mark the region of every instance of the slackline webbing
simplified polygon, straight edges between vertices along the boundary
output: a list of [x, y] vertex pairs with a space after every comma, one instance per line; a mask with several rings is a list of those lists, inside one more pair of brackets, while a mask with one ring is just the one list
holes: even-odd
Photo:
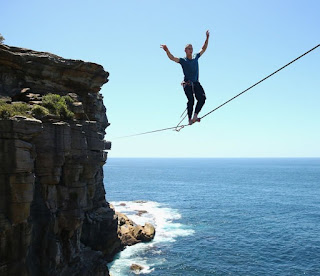
[[[318, 45], [314, 47], [298, 57], [288, 63], [272, 73], [241, 92], [212, 110], [207, 113], [201, 117], [199, 117], [199, 119], [203, 119], [204, 118], [215, 111], [233, 100], [251, 89], [259, 84], [272, 76], [282, 70], [296, 61], [314, 50], [320, 46], [320, 44], [318, 44]], [[124, 138], [148, 134], [158, 132], [169, 130], [173, 130], [179, 131], [183, 128], [187, 126], [189, 126], [189, 124], [185, 124], [181, 125], [180, 124], [184, 119], [186, 116], [177, 124], [179, 125], [171, 127], [151, 131], [125, 136], [115, 138], [115, 139]]]

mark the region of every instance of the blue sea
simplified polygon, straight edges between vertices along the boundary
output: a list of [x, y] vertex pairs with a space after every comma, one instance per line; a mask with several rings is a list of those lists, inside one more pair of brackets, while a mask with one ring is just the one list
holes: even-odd
[[131, 264], [140, 264], [144, 269], [138, 274], [161, 275], [192, 275], [196, 276], [215, 275], [320, 275], [320, 158], [277, 159], [269, 158], [202, 159], [164, 158], [154, 159], [136, 158], [109, 158], [104, 168], [104, 180], [107, 201], [113, 204], [116, 210], [125, 213], [138, 224], [150, 222], [156, 226], [156, 237], [151, 243], [143, 243], [130, 247], [121, 252], [109, 266], [112, 276], [133, 275], [137, 273], [130, 270]]

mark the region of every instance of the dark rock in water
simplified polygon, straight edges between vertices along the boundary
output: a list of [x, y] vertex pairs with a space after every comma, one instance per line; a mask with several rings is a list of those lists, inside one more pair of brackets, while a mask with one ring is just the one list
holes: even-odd
[[118, 233], [122, 244], [127, 245], [133, 245], [142, 242], [150, 241], [154, 238], [155, 234], [155, 230], [154, 226], [149, 223], [147, 223], [143, 226], [135, 224], [134, 222], [125, 215], [117, 212], [118, 218], [118, 227], [119, 225]]
[[141, 240], [145, 242], [152, 241], [150, 240], [154, 239], [155, 233], [156, 233], [155, 228], [152, 224], [148, 223], [145, 223], [145, 225], [141, 227], [143, 228], [142, 233]]
[[147, 203], [147, 201], [141, 200], [137, 200], [133, 202], [137, 203]]
[[145, 210], [135, 210], [137, 211], [137, 215], [140, 216], [144, 214], [149, 213]]
[[144, 267], [138, 264], [132, 264], [130, 267], [130, 269], [136, 272], [139, 272], [144, 269]]

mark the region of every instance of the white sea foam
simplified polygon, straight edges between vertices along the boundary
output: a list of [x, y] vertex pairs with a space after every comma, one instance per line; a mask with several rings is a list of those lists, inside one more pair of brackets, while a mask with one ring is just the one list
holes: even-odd
[[177, 222], [181, 217], [177, 210], [165, 206], [159, 203], [151, 201], [121, 201], [119, 202], [111, 202], [117, 212], [120, 212], [125, 214], [136, 223], [142, 225], [148, 222], [154, 225], [156, 229], [156, 234], [154, 240], [148, 243], [142, 243], [126, 248], [125, 250], [118, 254], [117, 258], [110, 264], [109, 268], [112, 275], [117, 276], [127, 275], [135, 272], [130, 272], [130, 266], [133, 264], [138, 264], [145, 268], [138, 273], [141, 274], [148, 274], [154, 270], [153, 266], [160, 264], [166, 261], [162, 254], [161, 247], [167, 243], [175, 242], [176, 238], [184, 236], [194, 235], [194, 230], [188, 228], [187, 226]]

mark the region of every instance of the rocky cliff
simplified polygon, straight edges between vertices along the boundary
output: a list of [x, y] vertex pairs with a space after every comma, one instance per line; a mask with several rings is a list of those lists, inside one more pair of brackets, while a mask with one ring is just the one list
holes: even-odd
[[[100, 65], [77, 60], [67, 60], [53, 54], [0, 45], [0, 205], [0, 275], [109, 275], [106, 263], [111, 260], [114, 254], [128, 245], [152, 239], [154, 235], [154, 229], [148, 225], [144, 227], [136, 225], [125, 217], [119, 216], [106, 200], [103, 182], [103, 167], [107, 158], [106, 150], [111, 149], [111, 143], [104, 140], [105, 130], [109, 125], [100, 90], [101, 86], [107, 82], [109, 74]], [[69, 115], [65, 115], [66, 110], [53, 114], [50, 103], [44, 104], [48, 95], [61, 99]], [[10, 109], [23, 106], [24, 114], [11, 114]]]

